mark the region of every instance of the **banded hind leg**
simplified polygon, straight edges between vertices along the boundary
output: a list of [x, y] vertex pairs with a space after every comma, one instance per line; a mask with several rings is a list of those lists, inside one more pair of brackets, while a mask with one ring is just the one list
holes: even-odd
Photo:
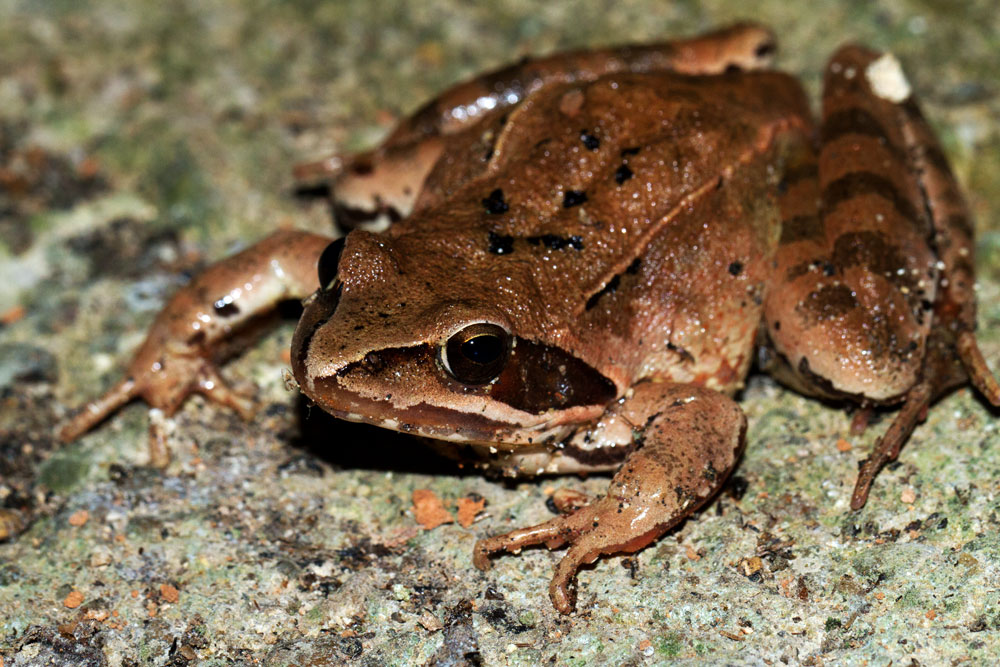
[[795, 384], [814, 394], [858, 401], [862, 406], [904, 404], [897, 417], [861, 469], [852, 498], [853, 509], [863, 507], [878, 469], [896, 456], [933, 399], [970, 379], [992, 403], [997, 400], [996, 381], [987, 370], [972, 333], [975, 312], [971, 267], [971, 227], [961, 194], [929, 129], [921, 117], [897, 62], [890, 56], [851, 46], [841, 49], [829, 62], [825, 81], [821, 146], [815, 184], [819, 207], [819, 225], [788, 226], [778, 251], [779, 284], [766, 303], [767, 336]]

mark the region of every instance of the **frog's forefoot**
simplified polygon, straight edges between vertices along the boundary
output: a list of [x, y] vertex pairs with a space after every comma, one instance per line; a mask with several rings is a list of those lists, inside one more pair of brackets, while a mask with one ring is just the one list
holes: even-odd
[[543, 544], [551, 550], [570, 544], [570, 548], [557, 566], [549, 587], [549, 597], [559, 613], [568, 614], [573, 611], [576, 601], [576, 572], [583, 566], [593, 562], [601, 555], [633, 552], [643, 548], [653, 541], [681, 519], [684, 515], [640, 532], [633, 527], [637, 524], [646, 525], [642, 519], [649, 509], [642, 504], [629, 507], [628, 503], [607, 496], [569, 515], [559, 517], [535, 526], [480, 540], [474, 548], [474, 565], [481, 570], [487, 570], [491, 565], [489, 558], [492, 554], [502, 551], [517, 553], [524, 547]]
[[[569, 549], [557, 567], [548, 589], [556, 610], [567, 615], [575, 607], [577, 570], [604, 555], [634, 552], [644, 548], [701, 506], [718, 490], [737, 461], [743, 448], [746, 420], [738, 406], [726, 396], [697, 386], [648, 383], [637, 386], [631, 398], [613, 408], [604, 423], [610, 423], [616, 415], [630, 423], [644, 425], [634, 436], [643, 444], [632, 453], [612, 480], [606, 495], [567, 514], [537, 525], [480, 540], [474, 548], [474, 565], [481, 570], [490, 568], [490, 555], [503, 551], [515, 553], [525, 547], [543, 544], [551, 550], [569, 544]], [[566, 509], [574, 509], [576, 501], [564, 503]], [[590, 437], [603, 437], [598, 428]]]
[[209, 400], [231, 408], [248, 421], [255, 413], [253, 400], [228, 386], [211, 360], [195, 355], [163, 355], [163, 361], [155, 366], [157, 370], [151, 370], [142, 351], [132, 365], [131, 372], [99, 398], [88, 403], [60, 426], [56, 436], [65, 443], [71, 442], [90, 430], [120, 408], [135, 399], [142, 398], [150, 406], [149, 451], [149, 464], [154, 467], [165, 468], [170, 459], [167, 438], [166, 418], [172, 416], [191, 393], [199, 393]]

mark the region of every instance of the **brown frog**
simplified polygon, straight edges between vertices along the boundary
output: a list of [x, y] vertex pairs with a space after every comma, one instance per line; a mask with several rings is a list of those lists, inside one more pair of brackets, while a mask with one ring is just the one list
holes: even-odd
[[739, 25], [687, 40], [529, 60], [454, 87], [410, 117], [374, 152], [303, 166], [299, 177], [329, 182], [340, 223], [383, 222], [384, 233], [356, 229], [336, 240], [305, 232], [281, 232], [208, 269], [175, 295], [154, 323], [123, 380], [65, 424], [60, 436], [71, 441], [134, 396], [154, 407], [151, 459], [166, 463], [161, 424], [194, 391], [252, 417], [253, 403], [225, 387], [213, 359], [230, 334], [284, 298], [307, 298], [291, 351], [294, 378], [308, 398], [334, 415], [432, 438], [440, 449], [515, 476], [617, 470], [604, 498], [559, 495], [563, 515], [539, 525], [478, 541], [473, 562], [485, 570], [492, 554], [532, 545], [569, 546], [548, 589], [555, 608], [566, 614], [574, 607], [576, 570], [603, 554], [641, 550], [707, 501], [734, 468], [744, 446], [746, 419], [732, 398], [754, 363], [804, 394], [852, 401], [861, 406], [860, 430], [872, 406], [901, 405], [898, 415], [861, 470], [851, 506], [862, 507], [878, 469], [895, 456], [934, 398], [970, 380], [991, 403], [1000, 405], [1000, 389], [976, 346], [971, 223], [962, 195], [894, 57], [848, 45], [827, 66], [821, 127], [816, 129], [797, 80], [766, 68], [776, 47], [771, 32], [755, 25]]

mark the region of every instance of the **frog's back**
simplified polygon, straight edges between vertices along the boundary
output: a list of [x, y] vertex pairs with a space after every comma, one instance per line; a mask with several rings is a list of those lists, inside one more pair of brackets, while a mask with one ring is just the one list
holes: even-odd
[[644, 376], [704, 383], [727, 391], [735, 388], [747, 367], [767, 270], [765, 263], [775, 247], [779, 222], [771, 166], [786, 150], [788, 141], [801, 141], [809, 122], [804, 98], [798, 84], [782, 74], [766, 72], [694, 77], [669, 73], [608, 75], [589, 82], [555, 86], [456, 135], [431, 172], [412, 215], [389, 232], [415, 256], [432, 246], [439, 262], [453, 257], [464, 280], [453, 282], [454, 297], [494, 292], [496, 283], [516, 283], [504, 292], [504, 305], [526, 336], [567, 346], [622, 386]]

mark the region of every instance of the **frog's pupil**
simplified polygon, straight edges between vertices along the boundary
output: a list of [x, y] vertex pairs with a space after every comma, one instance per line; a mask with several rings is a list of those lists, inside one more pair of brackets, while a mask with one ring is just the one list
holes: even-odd
[[482, 334], [466, 340], [462, 345], [461, 350], [463, 356], [470, 361], [475, 363], [484, 365], [489, 364], [497, 360], [503, 352], [503, 344], [498, 336], [487, 334]]

